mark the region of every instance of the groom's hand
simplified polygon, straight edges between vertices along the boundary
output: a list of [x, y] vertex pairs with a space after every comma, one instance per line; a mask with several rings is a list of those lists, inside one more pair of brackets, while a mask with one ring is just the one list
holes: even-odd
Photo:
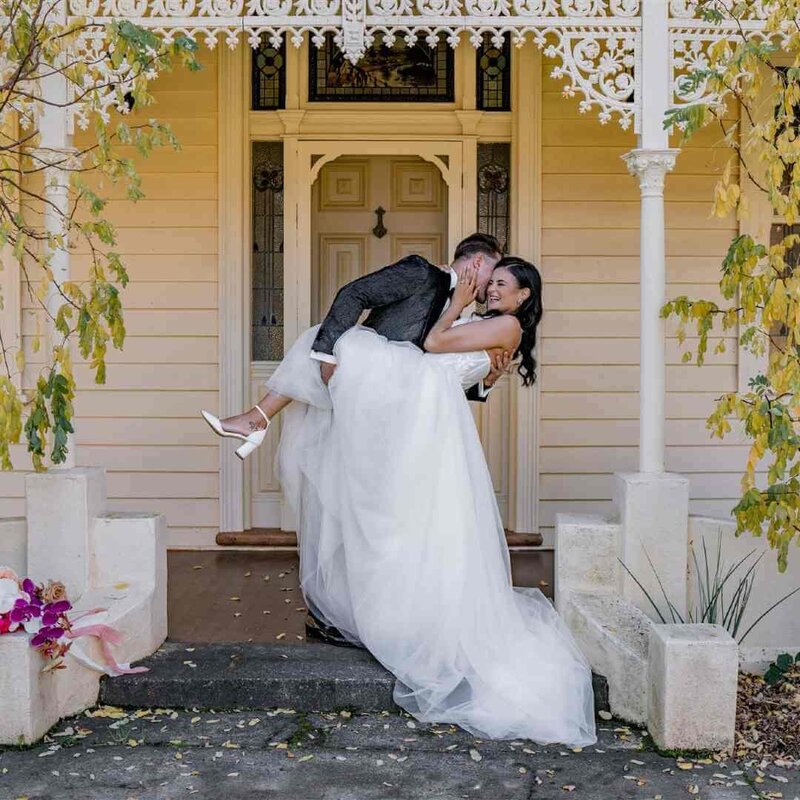
[[489, 388], [493, 386], [500, 377], [508, 371], [511, 361], [511, 353], [506, 351], [495, 353], [491, 359], [491, 366], [490, 371], [483, 382], [485, 388]]
[[321, 360], [320, 365], [320, 370], [322, 381], [327, 386], [336, 369], [336, 365]]

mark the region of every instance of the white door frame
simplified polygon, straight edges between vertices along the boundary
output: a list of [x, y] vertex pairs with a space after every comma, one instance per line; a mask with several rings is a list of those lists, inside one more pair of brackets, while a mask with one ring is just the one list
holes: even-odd
[[287, 226], [287, 235], [284, 240], [284, 263], [291, 266], [291, 272], [285, 271], [284, 297], [285, 347], [289, 347], [301, 332], [311, 326], [312, 269], [311, 246], [312, 187], [324, 165], [342, 156], [417, 156], [435, 165], [439, 170], [448, 188], [448, 249], [449, 253], [464, 234], [461, 210], [464, 204], [462, 180], [463, 146], [462, 141], [391, 141], [367, 139], [353, 141], [321, 140], [310, 141], [298, 140], [294, 146], [291, 161], [284, 155], [285, 185], [284, 203], [285, 219], [295, 219], [296, 223], [291, 229]]
[[[249, 129], [249, 63], [246, 48], [221, 49], [219, 56], [219, 334], [220, 414], [240, 413], [249, 400], [251, 372], [249, 273], [251, 244], [249, 177], [252, 139], [283, 139], [284, 145], [286, 239], [283, 254], [287, 265], [284, 295], [286, 348], [311, 324], [311, 188], [322, 166], [340, 156], [393, 155], [421, 157], [438, 167], [448, 187], [448, 249], [450, 253], [460, 238], [474, 230], [477, 201], [476, 168], [478, 138], [469, 120], [478, 112], [452, 112], [460, 121], [463, 135], [424, 139], [377, 137], [354, 140], [338, 138], [335, 122], [329, 137], [301, 135], [299, 129], [304, 110], [278, 112], [282, 134], [263, 136]], [[536, 208], [540, 200], [540, 164], [539, 129], [541, 93], [522, 91], [517, 78], [513, 151], [515, 196], [512, 220], [515, 250], [538, 261], [541, 217]], [[509, 507], [509, 526], [518, 533], [536, 532], [538, 513], [538, 389], [515, 389], [513, 399], [512, 441], [517, 442], [517, 457], [511, 459], [514, 500]], [[249, 473], [233, 455], [229, 440], [220, 440], [220, 531], [243, 531], [250, 527], [251, 499]], [[532, 54], [525, 66], [536, 77], [540, 72], [539, 58]], [[537, 96], [525, 105], [524, 96]]]

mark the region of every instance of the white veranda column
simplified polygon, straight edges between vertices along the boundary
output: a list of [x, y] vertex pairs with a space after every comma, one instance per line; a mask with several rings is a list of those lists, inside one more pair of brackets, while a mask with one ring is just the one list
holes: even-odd
[[[45, 185], [43, 191], [45, 201], [43, 215], [43, 227], [51, 237], [62, 237], [60, 245], [52, 247], [49, 263], [54, 282], [49, 287], [46, 299], [47, 311], [52, 321], [64, 300], [55, 284], [61, 285], [70, 279], [70, 259], [65, 221], [69, 213], [69, 189], [70, 159], [73, 152], [68, 109], [69, 89], [66, 78], [55, 69], [52, 74], [42, 80], [41, 90], [44, 102], [39, 124], [39, 145], [34, 154], [40, 165], [44, 166]], [[75, 440], [73, 435], [68, 438], [68, 452], [64, 467], [75, 466]], [[60, 342], [51, 320], [48, 329], [48, 343], [50, 347]]]
[[664, 186], [666, 173], [673, 168], [678, 150], [669, 149], [655, 150], [637, 149], [623, 156], [629, 169], [639, 180], [641, 192], [640, 255], [640, 428], [639, 472], [660, 473], [664, 471], [665, 455], [665, 377], [666, 373], [665, 338], [665, 325], [660, 313], [666, 298]]
[[665, 174], [673, 168], [678, 151], [669, 148], [669, 133], [664, 127], [665, 115], [672, 101], [668, 0], [641, 0], [642, 46], [642, 62], [637, 67], [637, 93], [640, 98], [638, 148], [623, 156], [631, 173], [638, 176], [641, 190], [640, 247], [640, 397], [639, 472], [659, 474], [665, 471], [665, 326], [659, 315], [666, 296], [664, 187]]

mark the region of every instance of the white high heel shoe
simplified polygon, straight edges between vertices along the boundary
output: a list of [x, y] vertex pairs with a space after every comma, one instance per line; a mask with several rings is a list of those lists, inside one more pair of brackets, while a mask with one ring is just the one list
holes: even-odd
[[259, 412], [266, 422], [266, 427], [246, 435], [235, 432], [224, 430], [218, 417], [204, 410], [201, 411], [202, 416], [215, 433], [222, 437], [229, 438], [235, 438], [245, 442], [235, 450], [236, 455], [243, 460], [248, 456], [262, 444], [271, 421], [260, 407], [257, 405], [253, 407]]

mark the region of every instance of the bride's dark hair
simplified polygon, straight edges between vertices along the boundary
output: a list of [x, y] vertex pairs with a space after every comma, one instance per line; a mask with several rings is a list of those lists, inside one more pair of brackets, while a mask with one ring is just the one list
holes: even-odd
[[[512, 274], [520, 289], [525, 288], [530, 289], [530, 295], [513, 314], [518, 318], [522, 329], [522, 335], [520, 343], [514, 354], [514, 358], [520, 357], [520, 363], [517, 370], [525, 387], [535, 383], [537, 363], [534, 356], [537, 328], [541, 320], [543, 311], [542, 302], [542, 280], [538, 269], [531, 263], [515, 256], [505, 256], [496, 264], [494, 269], [504, 268]], [[491, 312], [486, 316], [496, 316], [501, 312]]]

